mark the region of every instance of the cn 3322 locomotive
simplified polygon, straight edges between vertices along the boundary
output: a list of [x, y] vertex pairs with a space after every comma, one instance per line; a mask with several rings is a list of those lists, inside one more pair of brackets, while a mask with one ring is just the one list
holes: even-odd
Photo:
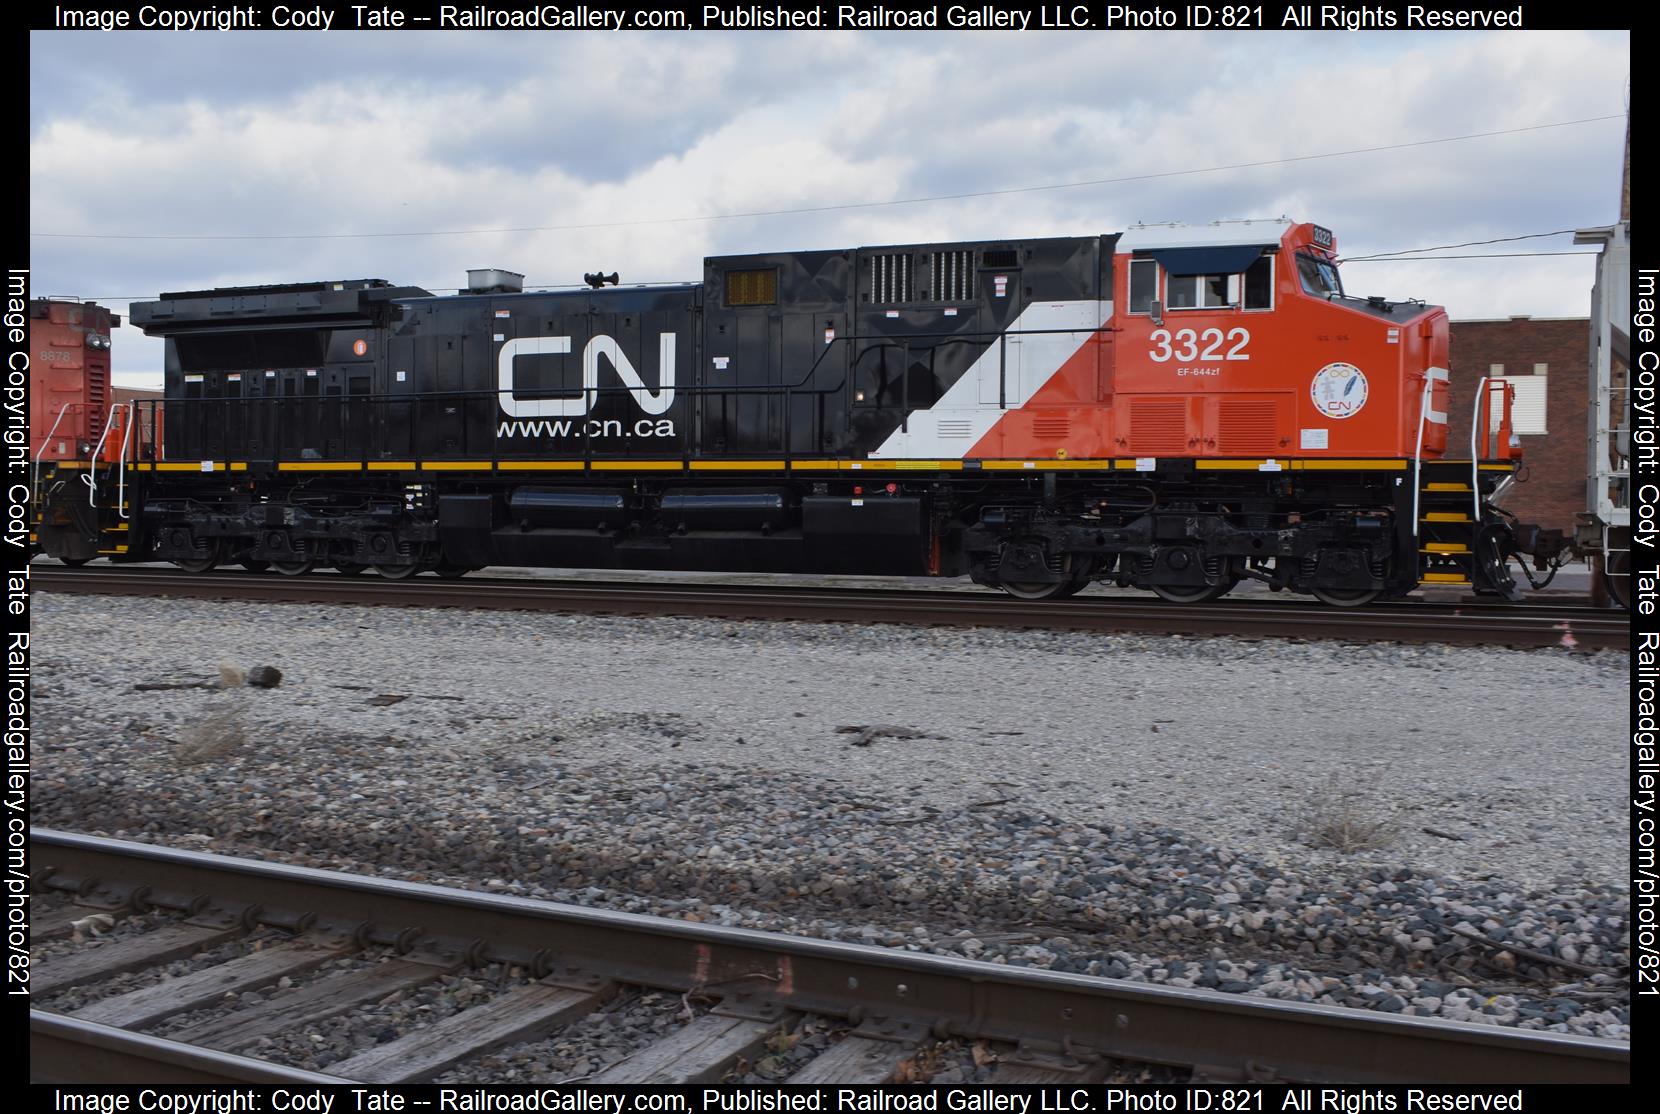
[[[1448, 319], [1441, 307], [1346, 294], [1330, 230], [1287, 220], [1137, 227], [1116, 235], [774, 253], [707, 258], [702, 283], [622, 288], [614, 276], [588, 275], [589, 289], [526, 293], [514, 272], [471, 271], [469, 291], [447, 297], [374, 279], [175, 292], [131, 307], [131, 324], [166, 339], [165, 398], [111, 409], [70, 402], [37, 415], [37, 547], [61, 559], [165, 560], [195, 572], [235, 562], [255, 570], [457, 574], [488, 565], [964, 576], [1026, 599], [1065, 597], [1098, 580], [1150, 590], [1171, 601], [1213, 600], [1248, 578], [1343, 607], [1437, 583], [1513, 598], [1522, 554], [1544, 569], [1564, 550], [1560, 534], [1518, 524], [1491, 501], [1519, 463], [1503, 381], [1477, 384], [1472, 444], [1448, 446]], [[99, 318], [38, 302], [45, 344], [98, 343]], [[61, 378], [72, 358], [36, 359]]]

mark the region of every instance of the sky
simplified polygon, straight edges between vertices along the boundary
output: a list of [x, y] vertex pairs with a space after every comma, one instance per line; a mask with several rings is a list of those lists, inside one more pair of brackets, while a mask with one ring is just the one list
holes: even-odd
[[[1607, 224], [1616, 219], [1630, 72], [1630, 33], [1543, 31], [1482, 33], [776, 32], [462, 32], [32, 33], [30, 47], [30, 228], [34, 294], [92, 298], [119, 311], [166, 290], [375, 276], [440, 292], [464, 285], [467, 268], [506, 267], [536, 285], [577, 285], [587, 270], [619, 271], [624, 283], [700, 279], [704, 255], [945, 240], [1100, 234], [1143, 223], [1289, 216], [1333, 228], [1345, 258]], [[1587, 314], [1593, 257], [1353, 261], [1343, 271], [1349, 291], [1444, 304], [1454, 319]], [[158, 385], [163, 345], [126, 325], [113, 336], [118, 383]], [[1587, 251], [1561, 235], [1426, 254]]]

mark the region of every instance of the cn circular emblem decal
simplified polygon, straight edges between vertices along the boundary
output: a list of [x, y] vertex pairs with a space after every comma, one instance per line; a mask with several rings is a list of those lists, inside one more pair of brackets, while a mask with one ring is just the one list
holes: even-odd
[[363, 356], [367, 353], [368, 347], [365, 339], [356, 339], [353, 344], [353, 351], [356, 356]]
[[1335, 362], [1325, 366], [1314, 376], [1311, 386], [1311, 398], [1318, 412], [1328, 418], [1341, 420], [1354, 416], [1364, 407], [1368, 396], [1368, 382], [1363, 372], [1350, 363]]

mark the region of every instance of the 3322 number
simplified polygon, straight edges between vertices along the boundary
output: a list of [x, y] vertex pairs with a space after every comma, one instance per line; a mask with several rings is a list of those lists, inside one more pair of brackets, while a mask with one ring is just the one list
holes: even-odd
[[1182, 361], [1205, 360], [1246, 360], [1250, 358], [1246, 349], [1250, 340], [1249, 331], [1243, 328], [1233, 328], [1224, 333], [1220, 328], [1208, 328], [1201, 331], [1182, 329], [1173, 332], [1162, 328], [1153, 331], [1150, 338], [1156, 346], [1148, 352], [1154, 362], [1166, 362], [1173, 358]]

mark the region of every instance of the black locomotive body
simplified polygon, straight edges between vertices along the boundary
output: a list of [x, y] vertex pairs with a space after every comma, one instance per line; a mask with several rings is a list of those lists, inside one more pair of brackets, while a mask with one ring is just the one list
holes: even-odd
[[[167, 340], [164, 460], [147, 491], [144, 520], [156, 556], [190, 565], [241, 559], [291, 570], [313, 562], [374, 567], [394, 575], [433, 566], [448, 571], [492, 564], [915, 574], [967, 572], [956, 518], [987, 487], [1031, 488], [1025, 478], [994, 482], [938, 468], [920, 484], [917, 470], [868, 457], [918, 409], [931, 405], [985, 353], [1009, 345], [1008, 327], [1033, 299], [1110, 304], [1112, 237], [709, 258], [704, 284], [523, 293], [507, 288], [443, 296], [373, 280], [173, 293], [133, 307], [132, 323]], [[919, 279], [907, 264], [918, 253], [942, 261]]]

